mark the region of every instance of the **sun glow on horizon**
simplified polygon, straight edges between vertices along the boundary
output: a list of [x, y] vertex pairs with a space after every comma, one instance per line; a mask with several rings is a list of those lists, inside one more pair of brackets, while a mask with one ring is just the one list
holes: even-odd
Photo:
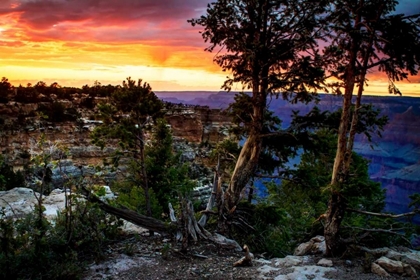
[[[106, 84], [119, 84], [128, 77], [135, 79], [140, 78], [147, 82], [157, 91], [187, 91], [202, 90], [219, 91], [228, 74], [222, 71], [213, 61], [215, 54], [203, 51], [206, 46], [199, 34], [199, 30], [190, 26], [185, 20], [202, 15], [208, 0], [175, 0], [169, 1], [161, 0], [133, 2], [129, 0], [111, 1], [89, 1], [81, 0], [65, 1], [59, 0], [55, 1], [39, 0], [28, 1], [18, 0], [1, 0], [0, 8], [0, 76], [8, 78], [10, 82], [16, 86], [41, 81], [48, 83], [58, 82], [61, 86], [71, 86], [80, 87], [86, 84], [92, 85], [96, 81]], [[376, 74], [371, 77], [364, 94], [387, 95], [387, 80]], [[410, 78], [412, 82], [401, 82], [397, 84], [403, 95], [420, 97], [420, 75]], [[238, 86], [232, 90], [240, 91], [242, 87]]]

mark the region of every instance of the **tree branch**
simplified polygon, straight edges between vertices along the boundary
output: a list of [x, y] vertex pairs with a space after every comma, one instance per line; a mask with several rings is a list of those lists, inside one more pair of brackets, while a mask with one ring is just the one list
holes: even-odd
[[347, 208], [346, 211], [362, 214], [374, 216], [378, 217], [382, 217], [387, 218], [385, 217], [394, 218], [398, 218], [406, 216], [412, 216], [420, 213], [420, 210], [417, 209], [411, 212], [404, 213], [400, 214], [396, 214], [380, 213], [366, 211], [349, 208]]
[[[391, 228], [390, 230], [377, 228], [367, 229], [369, 228], [352, 227], [348, 227], [344, 226], [341, 228], [346, 229], [353, 229], [368, 232], [373, 232], [390, 234], [399, 236], [400, 237], [406, 241], [409, 245], [411, 243], [405, 236], [403, 233], [394, 231], [398, 229], [392, 230]], [[397, 230], [401, 230], [403, 229], [399, 229]]]

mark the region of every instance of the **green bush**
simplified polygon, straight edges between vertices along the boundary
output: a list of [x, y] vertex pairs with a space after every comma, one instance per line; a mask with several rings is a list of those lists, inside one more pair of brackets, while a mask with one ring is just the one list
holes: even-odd
[[25, 182], [23, 173], [20, 171], [14, 171], [12, 166], [8, 164], [7, 163], [1, 155], [0, 156], [0, 191], [10, 190], [11, 189], [17, 187], [23, 187], [25, 186]]
[[[292, 253], [296, 246], [315, 231], [312, 223], [315, 219], [311, 215], [311, 210], [307, 207], [297, 207], [300, 214], [296, 213], [290, 214], [283, 205], [273, 203], [269, 199], [265, 199], [257, 204], [251, 204], [247, 202], [241, 202], [238, 207], [237, 212], [240, 219], [233, 224], [240, 226], [233, 227], [233, 238], [241, 244], [246, 244], [250, 247], [252, 252], [261, 253], [265, 253], [267, 257], [283, 257]], [[255, 229], [253, 230], [241, 225], [241, 221], [245, 221]]]
[[72, 199], [72, 210], [67, 209], [58, 215], [55, 221], [51, 224], [42, 216], [37, 215], [37, 210], [23, 218], [15, 220], [4, 217], [4, 211], [0, 211], [0, 234], [1, 238], [0, 263], [0, 279], [75, 279], [79, 278], [87, 262], [102, 257], [103, 253], [101, 248], [107, 241], [115, 239], [119, 232], [120, 221], [104, 213], [97, 205]]
[[[119, 193], [118, 197], [115, 202], [116, 203], [144, 215], [147, 215], [146, 207], [146, 203], [144, 190], [140, 187], [134, 186], [127, 182], [119, 182], [113, 184], [112, 188], [114, 191]], [[152, 213], [152, 216], [156, 218], [161, 218], [163, 210], [153, 190], [149, 189], [150, 200]]]

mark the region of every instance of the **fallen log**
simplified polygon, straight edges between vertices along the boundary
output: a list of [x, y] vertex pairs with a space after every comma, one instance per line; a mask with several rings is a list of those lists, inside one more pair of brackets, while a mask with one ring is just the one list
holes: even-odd
[[94, 203], [97, 203], [100, 208], [104, 211], [117, 217], [154, 232], [170, 234], [176, 232], [177, 225], [173, 223], [166, 223], [155, 218], [143, 215], [129, 209], [123, 208], [119, 208], [109, 205], [85, 188], [83, 188], [87, 200]]
[[170, 234], [176, 237], [177, 241], [182, 241], [184, 251], [188, 246], [188, 240], [190, 236], [194, 241], [198, 241], [198, 236], [203, 240], [208, 240], [215, 243], [222, 248], [239, 251], [243, 250], [236, 241], [225, 237], [216, 233], [212, 235], [198, 224], [194, 216], [194, 210], [191, 202], [187, 200], [182, 210], [183, 210], [184, 233], [180, 230], [182, 227], [180, 222], [176, 219], [174, 211], [171, 204], [169, 207], [171, 211], [170, 215], [171, 219], [171, 223], [166, 223], [157, 219], [143, 215], [131, 210], [123, 208], [119, 208], [109, 205], [87, 189], [83, 187], [82, 188], [85, 193], [85, 198], [92, 203], [97, 203], [102, 210], [117, 217], [154, 232]]

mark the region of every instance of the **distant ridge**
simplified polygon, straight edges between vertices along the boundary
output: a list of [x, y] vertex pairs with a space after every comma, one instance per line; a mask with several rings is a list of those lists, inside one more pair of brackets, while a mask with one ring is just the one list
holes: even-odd
[[[420, 98], [404, 96], [383, 96], [365, 95], [362, 100], [363, 104], [371, 104], [376, 108], [380, 109], [382, 114], [389, 116], [389, 122], [382, 134], [382, 139], [374, 137], [373, 150], [364, 135], [358, 135], [354, 150], [370, 161], [369, 172], [371, 179], [382, 184], [382, 187], [387, 189], [386, 206], [385, 210], [397, 213], [408, 211], [409, 195], [420, 192]], [[237, 92], [209, 91], [159, 91], [154, 93], [164, 101], [194, 105], [206, 106], [217, 109], [224, 109], [228, 107]], [[283, 100], [274, 98], [268, 101], [270, 109], [281, 119], [284, 126], [289, 126], [291, 119], [292, 111], [299, 111], [301, 115], [309, 112], [314, 106], [318, 106], [321, 110], [335, 111], [342, 106], [342, 97], [329, 94], [319, 94], [320, 101], [317, 105], [313, 102], [306, 105], [301, 103], [293, 104]], [[420, 223], [420, 218], [415, 222]]]

